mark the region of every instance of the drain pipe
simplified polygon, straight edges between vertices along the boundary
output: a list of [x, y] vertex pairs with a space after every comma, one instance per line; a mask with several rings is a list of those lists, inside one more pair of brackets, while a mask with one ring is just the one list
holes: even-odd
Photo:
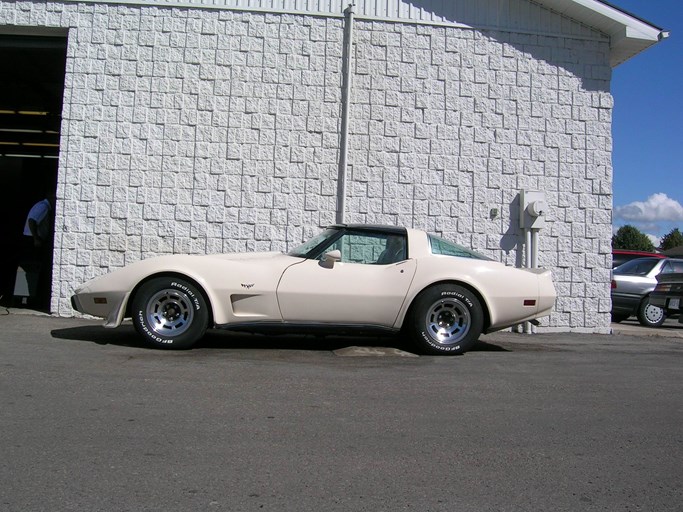
[[351, 96], [351, 90], [352, 66], [353, 58], [352, 54], [353, 48], [353, 25], [355, 10], [355, 4], [351, 3], [344, 11], [345, 18], [342, 72], [343, 76], [342, 91], [340, 149], [340, 154], [338, 174], [337, 205], [336, 223], [345, 223], [345, 212], [347, 172], [349, 116]]

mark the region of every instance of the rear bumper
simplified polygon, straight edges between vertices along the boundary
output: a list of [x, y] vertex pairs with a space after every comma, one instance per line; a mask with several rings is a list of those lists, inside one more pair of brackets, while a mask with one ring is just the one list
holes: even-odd
[[[649, 297], [650, 303], [655, 306], [662, 308], [672, 313], [680, 313], [683, 301], [683, 296], [676, 294], [668, 294], [664, 293], [660, 294], [656, 293], [652, 293]], [[676, 301], [674, 300], [678, 300], [678, 307], [672, 307], [672, 301]]]

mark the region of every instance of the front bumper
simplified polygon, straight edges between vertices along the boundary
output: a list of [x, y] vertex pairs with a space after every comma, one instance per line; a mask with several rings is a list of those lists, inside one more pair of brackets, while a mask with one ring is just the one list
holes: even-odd
[[130, 292], [90, 292], [86, 290], [80, 290], [70, 298], [73, 309], [81, 313], [105, 319], [104, 326], [110, 328], [118, 327], [123, 321]]

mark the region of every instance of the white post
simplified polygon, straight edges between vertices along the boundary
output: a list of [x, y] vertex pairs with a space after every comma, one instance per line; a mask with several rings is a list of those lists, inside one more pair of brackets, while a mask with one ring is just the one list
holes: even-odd
[[345, 223], [345, 207], [347, 174], [348, 140], [349, 112], [350, 107], [351, 95], [353, 52], [353, 36], [354, 4], [349, 4], [344, 13], [346, 20], [344, 33], [343, 70], [341, 125], [340, 144], [340, 154], [338, 174], [337, 204], [336, 223]]

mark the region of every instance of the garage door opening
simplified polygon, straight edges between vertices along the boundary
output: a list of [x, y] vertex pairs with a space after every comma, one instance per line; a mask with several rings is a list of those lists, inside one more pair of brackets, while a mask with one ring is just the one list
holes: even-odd
[[29, 307], [40, 310], [49, 310], [54, 226], [54, 208], [50, 209], [45, 220], [39, 215], [39, 223], [32, 227], [39, 228], [40, 234], [35, 236], [28, 230], [29, 236], [24, 234], [28, 215], [34, 205], [44, 199], [54, 196], [56, 191], [62, 106], [64, 89], [67, 38], [63, 37], [0, 35], [0, 68], [4, 71], [0, 84], [0, 219], [0, 304], [7, 307]]

